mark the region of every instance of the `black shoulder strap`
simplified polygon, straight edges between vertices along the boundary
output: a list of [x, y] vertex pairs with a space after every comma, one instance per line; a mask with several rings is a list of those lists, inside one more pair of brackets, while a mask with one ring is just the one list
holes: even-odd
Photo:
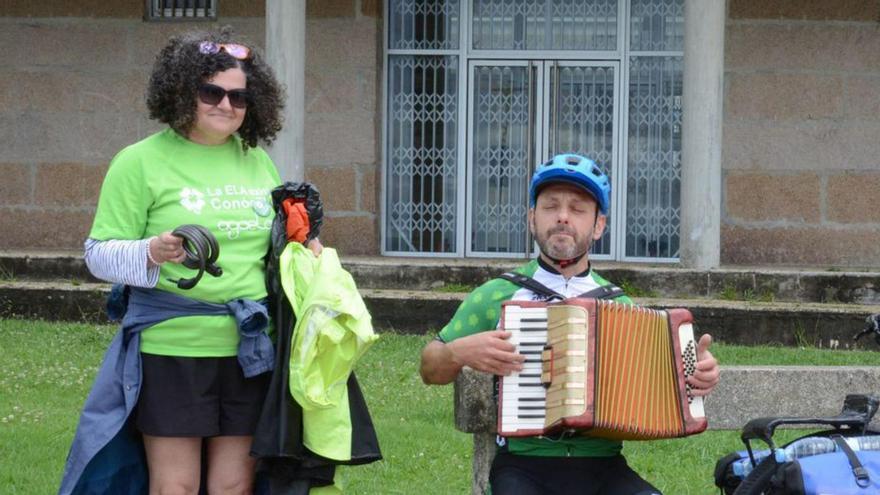
[[[549, 299], [566, 299], [563, 295], [547, 287], [536, 280], [528, 276], [513, 272], [506, 272], [498, 277], [530, 290]], [[584, 298], [607, 299], [612, 299], [624, 295], [624, 291], [619, 287], [609, 283], [609, 285], [598, 287], [582, 294], [576, 297]]]
[[624, 291], [619, 287], [611, 284], [605, 286], [601, 286], [586, 292], [577, 297], [581, 298], [612, 299], [624, 295]]
[[861, 463], [854, 451], [847, 443], [845, 439], [840, 435], [832, 435], [831, 437], [848, 459], [858, 486], [864, 488], [870, 485], [870, 478], [868, 473]]
[[535, 293], [550, 299], [564, 299], [563, 295], [545, 286], [531, 277], [513, 272], [506, 272], [498, 277], [530, 290]]

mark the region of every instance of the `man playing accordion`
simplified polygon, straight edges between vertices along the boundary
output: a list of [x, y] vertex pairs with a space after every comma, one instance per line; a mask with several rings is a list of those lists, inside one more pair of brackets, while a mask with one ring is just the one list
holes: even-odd
[[[422, 351], [420, 373], [425, 384], [448, 384], [454, 380], [464, 366], [503, 377], [522, 371], [525, 358], [509, 340], [512, 333], [498, 329], [504, 301], [545, 301], [548, 291], [569, 298], [595, 292], [612, 285], [591, 269], [588, 253], [593, 242], [602, 237], [609, 208], [610, 186], [608, 178], [594, 162], [582, 156], [567, 154], [556, 156], [538, 167], [531, 180], [528, 226], [540, 249], [540, 256], [515, 271], [541, 284], [529, 288], [505, 279], [493, 279], [473, 291], [460, 306], [453, 318]], [[494, 495], [561, 494], [588, 494], [647, 495], [661, 493], [631, 469], [621, 454], [622, 441], [585, 435], [564, 435], [505, 438], [498, 436], [498, 450], [489, 476]], [[719, 366], [709, 350], [712, 336], [702, 335], [697, 346], [695, 370], [687, 379], [691, 396], [706, 396], [719, 381]], [[633, 302], [621, 292], [612, 300], [626, 304]]]

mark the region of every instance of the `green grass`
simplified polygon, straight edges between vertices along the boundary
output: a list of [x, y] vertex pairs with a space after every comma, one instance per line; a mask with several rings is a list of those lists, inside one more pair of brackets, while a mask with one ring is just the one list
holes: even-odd
[[654, 298], [658, 297], [658, 293], [653, 290], [643, 288], [633, 284], [629, 279], [625, 279], [620, 282], [620, 287], [627, 296], [638, 298]]
[[475, 286], [466, 284], [458, 284], [455, 283], [451, 284], [446, 284], [442, 286], [432, 289], [432, 291], [436, 292], [449, 293], [467, 293], [474, 290]]
[[[80, 409], [106, 347], [115, 331], [114, 327], [12, 320], [0, 320], [0, 431], [0, 485], [4, 494], [42, 494], [55, 493]], [[385, 334], [359, 363], [357, 373], [373, 417], [385, 459], [372, 465], [342, 468], [339, 475], [347, 493], [457, 494], [470, 492], [471, 437], [453, 429], [452, 387], [427, 387], [418, 378], [419, 351], [432, 336], [407, 336]], [[741, 447], [738, 432], [711, 431], [691, 438], [626, 444], [625, 453], [634, 468], [668, 494], [714, 494], [711, 473], [717, 458]], [[880, 365], [880, 354], [875, 352], [716, 345], [712, 350], [723, 364]], [[800, 432], [781, 432], [783, 438], [804, 434]]]
[[0, 400], [0, 485], [7, 494], [44, 494], [56, 492], [67, 451], [75, 429], [79, 411], [91, 384], [103, 353], [113, 334], [113, 328], [13, 320], [0, 321]]
[[722, 300], [735, 301], [762, 302], [767, 303], [775, 302], [775, 294], [769, 289], [763, 289], [760, 293], [756, 292], [752, 289], [744, 289], [740, 293], [735, 287], [730, 285], [726, 285], [717, 296]]
[[418, 373], [420, 350], [434, 336], [407, 336], [384, 334], [359, 363], [356, 372], [364, 391], [379, 438], [384, 460], [370, 465], [342, 469], [342, 483], [347, 493], [377, 494], [382, 493], [465, 493], [469, 490], [471, 474], [471, 436], [453, 429], [452, 387], [427, 386], [422, 383]]
[[880, 365], [880, 350], [837, 350], [833, 351], [815, 348], [802, 348], [775, 346], [766, 346], [754, 347], [746, 346], [713, 344], [711, 351], [722, 365], [769, 365], [848, 366], [875, 366]]

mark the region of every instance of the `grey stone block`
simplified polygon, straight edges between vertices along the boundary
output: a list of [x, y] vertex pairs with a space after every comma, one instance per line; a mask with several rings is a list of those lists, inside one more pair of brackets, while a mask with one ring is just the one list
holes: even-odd
[[32, 282], [28, 283], [0, 281], [0, 318], [33, 318], [57, 321], [74, 321], [96, 323], [108, 323], [104, 309], [110, 286], [105, 284], [74, 284], [67, 282]]
[[492, 394], [493, 384], [493, 375], [476, 371], [470, 368], [465, 368], [454, 383], [454, 403], [455, 425], [458, 430], [469, 433], [486, 432], [492, 432], [496, 429], [497, 406]]
[[715, 390], [706, 400], [706, 411], [711, 429], [741, 429], [749, 419], [772, 416], [833, 416], [839, 413], [846, 395], [859, 393], [880, 395], [880, 367], [828, 366], [731, 366], [722, 368], [721, 380]]
[[463, 294], [453, 294], [434, 292], [406, 291], [392, 290], [360, 290], [366, 305], [372, 316], [373, 325], [377, 328], [388, 331], [423, 334], [429, 332], [437, 332], [448, 322], [463, 298]]
[[474, 451], [473, 449], [472, 468], [473, 473], [472, 486], [472, 495], [483, 495], [488, 493], [489, 485], [489, 475], [496, 452], [497, 447], [496, 442], [496, 435], [493, 433], [482, 432], [473, 434]]

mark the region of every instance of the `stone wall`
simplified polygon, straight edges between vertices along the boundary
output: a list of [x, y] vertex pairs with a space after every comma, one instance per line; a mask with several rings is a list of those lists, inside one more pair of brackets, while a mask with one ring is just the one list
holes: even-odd
[[722, 262], [732, 264], [773, 264], [872, 267], [880, 266], [880, 91], [880, 4], [877, 0], [819, 1], [790, 0], [769, 2], [761, 0], [730, 0], [726, 39], [723, 166], [724, 189], [722, 243]]
[[[729, 264], [763, 264], [880, 266], [880, 210], [877, 206], [880, 174], [880, 0], [778, 0], [729, 0], [726, 38], [723, 197], [722, 262]], [[182, 30], [230, 24], [259, 47], [264, 44], [264, 1], [222, 0], [217, 23], [143, 23], [143, 1], [125, 0], [44, 1], [8, 0], [0, 4], [0, 46], [7, 46], [0, 76], [0, 249], [79, 249], [91, 223], [100, 184], [111, 157], [123, 147], [160, 128], [146, 118], [143, 95], [152, 59], [169, 35]], [[305, 154], [306, 178], [318, 184], [327, 205], [323, 240], [346, 254], [378, 254], [381, 121], [382, 2], [378, 0], [308, 0], [307, 5]]]
[[[147, 118], [143, 96], [153, 59], [171, 34], [192, 29], [211, 29], [228, 24], [253, 45], [261, 48], [265, 44], [264, 1], [221, 0], [218, 22], [142, 22], [144, 1], [116, 0], [71, 2], [59, 0], [37, 2], [11, 0], [0, 5], [0, 46], [10, 47], [0, 68], [0, 233], [0, 249], [19, 250], [80, 249], [90, 227], [101, 183], [110, 160], [120, 149], [162, 128]], [[311, 0], [307, 2], [305, 155], [306, 177], [316, 183], [324, 195], [326, 217], [323, 241], [346, 254], [378, 253], [377, 207], [381, 114], [378, 110], [382, 32], [379, 18], [382, 3], [371, 0]]]

